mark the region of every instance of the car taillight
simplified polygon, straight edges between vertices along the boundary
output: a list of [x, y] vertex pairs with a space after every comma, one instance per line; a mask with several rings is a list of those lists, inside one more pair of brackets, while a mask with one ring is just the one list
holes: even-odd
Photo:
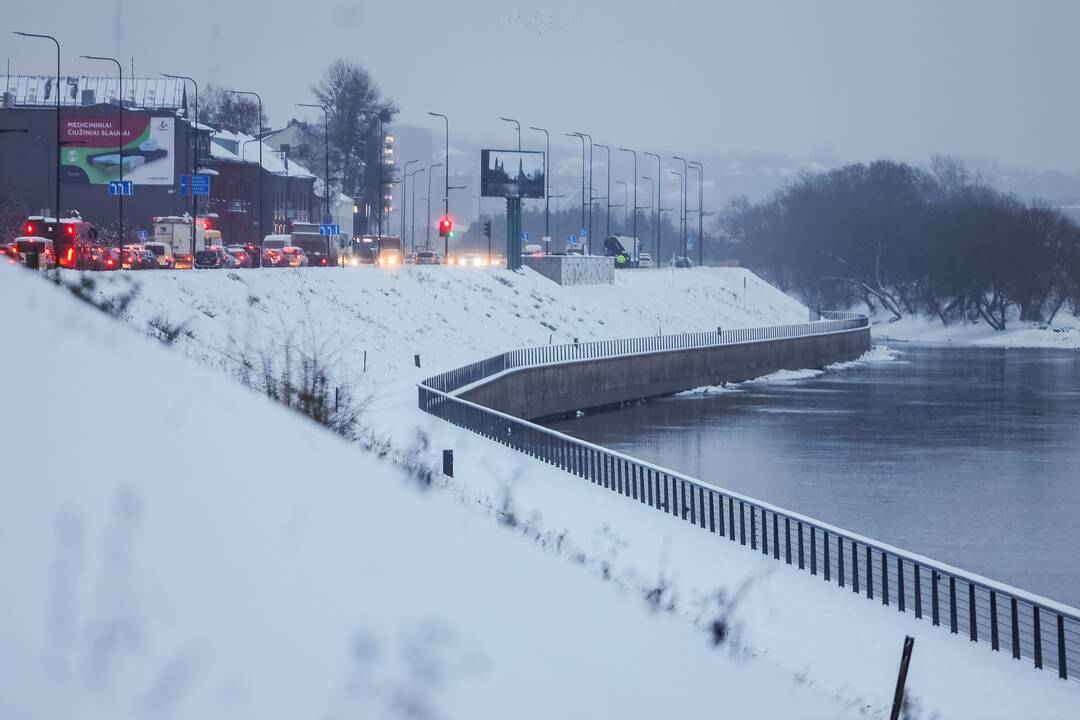
[[69, 264], [72, 262], [74, 250], [73, 248], [69, 248], [67, 252], [67, 257], [66, 259]]

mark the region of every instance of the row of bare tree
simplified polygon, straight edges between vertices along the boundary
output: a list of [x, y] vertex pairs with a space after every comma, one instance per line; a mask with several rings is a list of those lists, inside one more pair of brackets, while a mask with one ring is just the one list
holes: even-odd
[[835, 307], [864, 303], [874, 310], [882, 308], [898, 318], [906, 314], [930, 314], [946, 324], [961, 320], [981, 320], [1001, 331], [1010, 318], [1051, 323], [1063, 307], [1080, 315], [1080, 228], [1059, 211], [1039, 202], [1026, 203], [991, 188], [951, 158], [935, 158], [927, 170], [891, 161], [849, 165], [832, 171], [805, 175], [764, 202], [734, 201], [724, 219], [733, 254], [743, 263], [782, 288], [799, 295], [809, 302]]

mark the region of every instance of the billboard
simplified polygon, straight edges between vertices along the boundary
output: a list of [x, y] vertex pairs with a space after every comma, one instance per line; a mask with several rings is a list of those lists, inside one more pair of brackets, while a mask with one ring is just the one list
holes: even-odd
[[481, 153], [481, 195], [485, 197], [526, 198], [543, 198], [545, 194], [545, 160], [543, 152], [508, 150], [495, 150], [483, 149]]
[[107, 185], [109, 181], [120, 179], [120, 169], [123, 165], [123, 179], [131, 181], [137, 185], [174, 185], [174, 148], [174, 117], [153, 117], [149, 113], [125, 111], [123, 119], [123, 137], [121, 154], [120, 116], [73, 112], [61, 113], [62, 177], [65, 183]]

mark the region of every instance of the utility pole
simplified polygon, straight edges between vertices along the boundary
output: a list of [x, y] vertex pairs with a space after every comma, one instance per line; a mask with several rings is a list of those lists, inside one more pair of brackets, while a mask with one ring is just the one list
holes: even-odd
[[[122, 65], [117, 59], [109, 57], [82, 55], [82, 59], [86, 59], [112, 62], [117, 66], [119, 87], [119, 113], [118, 165], [119, 179], [123, 184], [124, 170], [123, 150], [124, 142], [124, 104]], [[119, 233], [118, 238], [118, 246], [122, 251], [124, 243], [124, 195], [122, 191], [118, 198]], [[60, 93], [59, 84], [55, 92]]]
[[401, 205], [402, 220], [401, 224], [402, 230], [402, 253], [404, 254], [408, 238], [406, 231], [405, 220], [405, 215], [407, 210], [408, 200], [408, 186], [407, 182], [409, 177], [408, 169], [410, 165], [419, 161], [414, 159], [406, 162], [402, 170], [402, 207]]
[[410, 209], [410, 223], [411, 227], [410, 231], [411, 243], [411, 249], [414, 254], [416, 252], [415, 231], [415, 202], [416, 198], [415, 193], [415, 175], [428, 172], [426, 168], [421, 168], [411, 173], [413, 184], [412, 190], [413, 198], [412, 205]]
[[585, 189], [586, 185], [585, 164], [585, 138], [583, 133], [568, 133], [565, 135], [572, 137], [576, 137], [580, 139], [582, 144], [582, 163], [581, 204], [581, 227], [585, 228], [585, 201], [586, 193]]
[[633, 175], [634, 181], [634, 194], [633, 217], [633, 236], [635, 239], [635, 255], [638, 254], [637, 244], [638, 246], [637, 219], [638, 200], [637, 197], [637, 154], [636, 150], [625, 148], [619, 148], [620, 151], [633, 154], [633, 163], [634, 171]]
[[[187, 76], [173, 75], [162, 72], [162, 76], [189, 81], [193, 84], [195, 93], [194, 137], [191, 170], [192, 174], [198, 174], [198, 135], [199, 117], [198, 84], [193, 78]], [[191, 243], [192, 261], [193, 263], [196, 241], [196, 234], [195, 219], [197, 215], [197, 197], [192, 191], [191, 196]], [[253, 260], [257, 264], [261, 262], [261, 257]]]

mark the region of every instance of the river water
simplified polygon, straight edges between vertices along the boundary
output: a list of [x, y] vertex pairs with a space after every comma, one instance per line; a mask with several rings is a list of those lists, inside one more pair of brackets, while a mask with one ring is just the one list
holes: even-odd
[[1080, 600], [1080, 351], [960, 348], [890, 343], [901, 354], [894, 361], [867, 363], [802, 380], [745, 383], [711, 395], [687, 394], [551, 423], [558, 430], [839, 526], [1078, 607]]

